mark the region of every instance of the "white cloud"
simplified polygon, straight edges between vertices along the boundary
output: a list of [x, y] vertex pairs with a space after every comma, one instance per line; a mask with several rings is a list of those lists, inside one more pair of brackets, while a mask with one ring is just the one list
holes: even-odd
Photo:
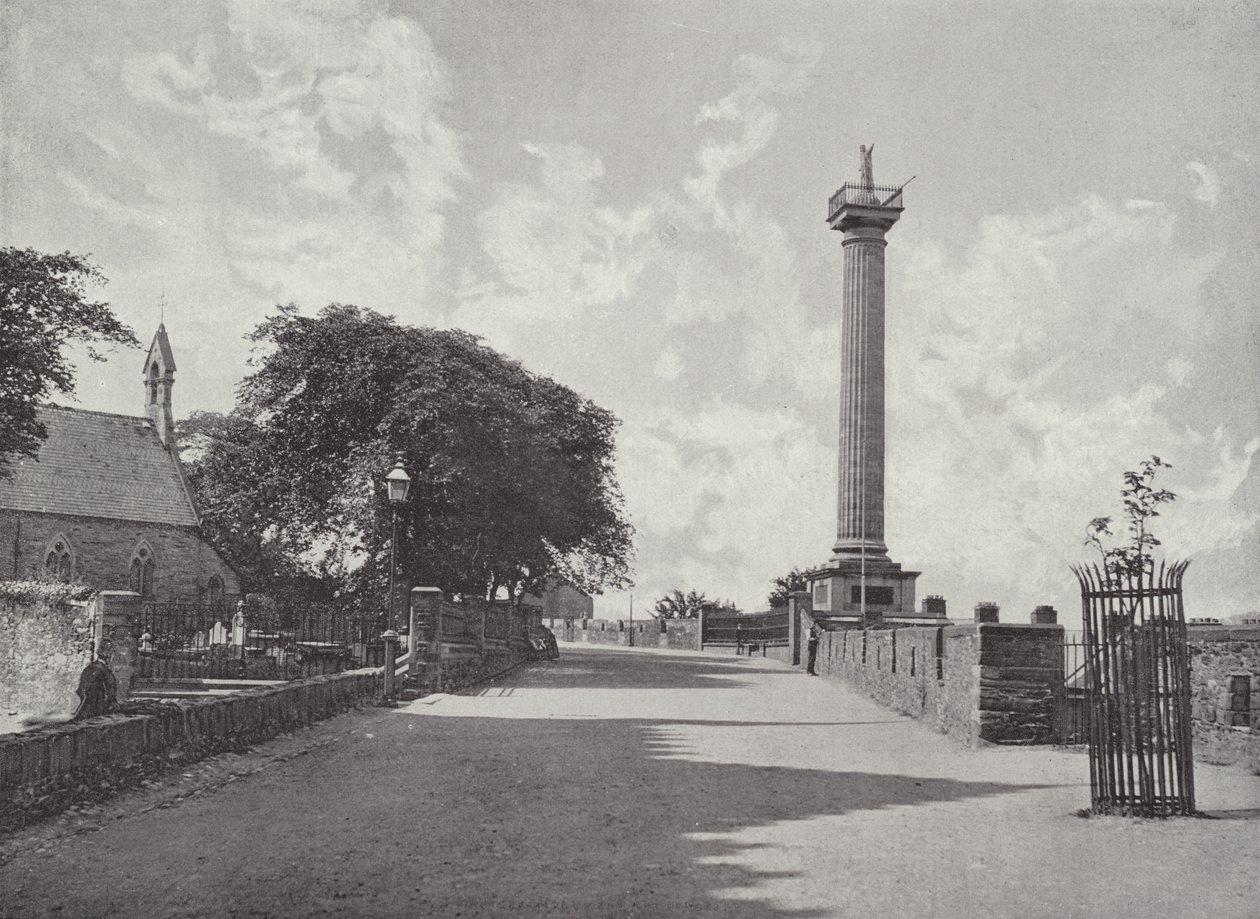
[[[731, 172], [765, 152], [778, 126], [779, 105], [801, 93], [814, 60], [807, 53], [780, 60], [748, 56], [737, 62], [735, 90], [700, 109], [696, 122], [704, 129], [696, 159], [701, 172], [680, 179], [679, 190], [661, 189], [625, 212], [600, 205], [606, 166], [591, 152], [575, 144], [528, 143], [523, 149], [538, 161], [539, 181], [504, 185], [477, 222], [495, 285], [470, 277], [455, 322], [504, 344], [528, 324], [575, 325], [592, 320], [596, 308], [617, 306], [641, 318], [644, 335], [656, 316], [669, 331], [651, 364], [653, 379], [670, 384], [657, 395], [626, 392], [616, 408], [626, 421], [619, 440], [619, 474], [640, 536], [638, 593], [656, 594], [678, 584], [757, 605], [768, 589], [766, 572], [821, 561], [830, 539], [834, 504], [834, 448], [796, 405], [759, 403], [756, 386], [825, 404], [834, 399], [839, 330], [835, 323], [813, 328], [802, 296], [798, 255], [788, 234], [753, 202], [724, 185]], [[684, 354], [701, 363], [684, 375]], [[739, 130], [734, 139], [718, 136], [728, 124]], [[668, 225], [668, 241], [657, 231]]]
[[497, 283], [476, 282], [464, 293], [455, 317], [457, 325], [492, 336], [515, 323], [529, 321], [568, 322], [583, 316], [590, 307], [606, 306], [630, 296], [651, 255], [652, 209], [646, 204], [623, 214], [597, 204], [604, 168], [600, 159], [577, 144], [528, 144], [522, 146], [539, 164], [541, 186], [518, 183], [502, 186], [494, 202], [478, 218], [482, 246]]
[[674, 586], [699, 589], [713, 596], [735, 597], [751, 608], [764, 603], [769, 577], [803, 563], [821, 562], [834, 519], [834, 451], [806, 416], [788, 406], [767, 408], [737, 403], [718, 397], [690, 410], [655, 410], [627, 417], [620, 443], [619, 473], [646, 551], [637, 590], [655, 596]]
[[808, 83], [809, 73], [820, 57], [820, 48], [790, 48], [786, 59], [770, 58], [752, 54], [741, 55], [733, 68], [738, 83], [732, 92], [720, 99], [702, 106], [696, 117], [696, 125], [734, 123], [741, 127], [740, 136], [725, 141], [714, 138], [707, 139], [696, 156], [701, 172], [683, 181], [684, 191], [691, 199], [716, 216], [719, 226], [725, 224], [726, 214], [718, 195], [718, 186], [727, 173], [748, 162], [764, 150], [775, 134], [779, 121], [779, 112], [770, 101], [776, 97], [792, 97], [800, 94]]
[[898, 560], [926, 569], [925, 587], [971, 604], [987, 593], [1016, 604], [1015, 616], [1039, 602], [1062, 602], [1072, 588], [1066, 565], [1080, 557], [1084, 523], [1096, 515], [1118, 513], [1120, 473], [1155, 452], [1178, 467], [1168, 478], [1182, 496], [1163, 524], [1169, 553], [1180, 556], [1232, 545], [1254, 530], [1258, 518], [1229, 507], [1251, 464], [1252, 442], [1239, 453], [1222, 431], [1210, 437], [1176, 422], [1167, 403], [1173, 386], [1184, 386], [1193, 369], [1172, 329], [1194, 330], [1206, 314], [1205, 281], [1222, 261], [1219, 252], [1186, 259], [1173, 241], [1173, 218], [1163, 205], [1119, 205], [1089, 195], [1077, 205], [1040, 215], [990, 217], [981, 222], [978, 238], [961, 261], [926, 243], [910, 256], [902, 302], [889, 325], [889, 541]]
[[1175, 356], [1168, 359], [1165, 366], [1169, 378], [1173, 385], [1178, 387], [1188, 385], [1192, 378], [1194, 367], [1192, 363], [1180, 356]]
[[[201, 138], [202, 153], [219, 168], [202, 175], [179, 170], [172, 158], [144, 160], [149, 195], [144, 207], [152, 213], [190, 208], [190, 202], [215, 200], [198, 239], [208, 232], [222, 247], [215, 255], [238, 280], [275, 299], [293, 299], [314, 308], [336, 299], [385, 309], [412, 310], [440, 267], [439, 250], [445, 234], [444, 208], [456, 197], [454, 183], [465, 176], [457, 136], [443, 122], [442, 111], [450, 91], [450, 79], [427, 34], [417, 23], [354, 4], [312, 4], [291, 0], [268, 5], [241, 2], [228, 5], [227, 38], [203, 38], [188, 52], [134, 52], [123, 63], [123, 83], [135, 100], [167, 110], [179, 119], [179, 130]], [[127, 143], [143, 159], [143, 144]]]
[[1219, 179], [1216, 172], [1204, 163], [1199, 161], [1192, 161], [1186, 164], [1186, 169], [1195, 177], [1195, 187], [1193, 193], [1195, 200], [1206, 204], [1210, 207], [1215, 207], [1219, 200], [1221, 191]]
[[653, 371], [656, 376], [667, 381], [675, 381], [682, 375], [684, 368], [682, 360], [676, 351], [668, 349], [661, 352]]

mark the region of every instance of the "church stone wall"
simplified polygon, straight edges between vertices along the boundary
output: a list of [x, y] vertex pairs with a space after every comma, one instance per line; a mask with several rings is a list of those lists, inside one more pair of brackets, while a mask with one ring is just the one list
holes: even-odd
[[40, 575], [49, 543], [60, 533], [69, 540], [74, 556], [74, 579], [98, 590], [128, 590], [132, 553], [143, 539], [152, 547], [155, 563], [153, 599], [195, 602], [205, 600], [206, 585], [214, 574], [223, 580], [226, 599], [232, 599], [241, 593], [238, 577], [216, 551], [194, 530], [189, 528], [97, 518], [0, 511], [0, 578], [26, 579]]

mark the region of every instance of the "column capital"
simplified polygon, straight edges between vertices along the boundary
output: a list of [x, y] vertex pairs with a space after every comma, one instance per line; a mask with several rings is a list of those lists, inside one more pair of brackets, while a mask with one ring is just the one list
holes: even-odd
[[890, 227], [882, 224], [862, 222], [846, 226], [843, 232], [842, 246], [846, 247], [856, 244], [863, 243], [883, 247], [887, 247], [886, 233]]

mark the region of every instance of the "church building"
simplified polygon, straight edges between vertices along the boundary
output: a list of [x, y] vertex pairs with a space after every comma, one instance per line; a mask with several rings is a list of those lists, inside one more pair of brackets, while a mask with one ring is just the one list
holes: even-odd
[[145, 416], [129, 416], [48, 405], [38, 411], [48, 434], [36, 458], [15, 457], [12, 476], [0, 480], [0, 579], [48, 578], [83, 583], [97, 590], [132, 590], [150, 600], [229, 604], [240, 597], [240, 582], [234, 570], [201, 535], [199, 509], [178, 457], [171, 400], [175, 363], [165, 328], [160, 324], [144, 363]]

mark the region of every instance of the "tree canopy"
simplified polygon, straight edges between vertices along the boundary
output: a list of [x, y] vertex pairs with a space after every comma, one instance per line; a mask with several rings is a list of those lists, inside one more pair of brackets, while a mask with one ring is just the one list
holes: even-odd
[[289, 304], [254, 329], [254, 370], [241, 384], [237, 406], [229, 415], [196, 414], [182, 427], [189, 469], [209, 531], [256, 590], [300, 574], [370, 599], [387, 576], [392, 510], [385, 495], [384, 477], [399, 457], [412, 480], [410, 497], [399, 513], [399, 571], [405, 578], [450, 592], [493, 597], [501, 587], [517, 597], [555, 576], [589, 592], [628, 584], [632, 534], [614, 473], [616, 417], [573, 391], [498, 354], [467, 333], [403, 326], [387, 315], [336, 303], [311, 319]]
[[740, 611], [733, 602], [710, 599], [705, 594], [694, 591], [687, 592], [674, 588], [654, 603], [654, 613], [658, 618], [677, 619], [688, 619], [699, 618], [702, 612], [708, 615], [713, 613], [731, 615], [737, 615]]
[[37, 416], [37, 407], [55, 392], [68, 396], [74, 392], [74, 370], [66, 355], [67, 346], [75, 342], [85, 345], [87, 356], [95, 361], [104, 359], [97, 346], [108, 344], [139, 345], [133, 331], [115, 318], [109, 304], [89, 299], [88, 287], [106, 283], [100, 271], [84, 257], [67, 253], [47, 255], [30, 249], [0, 248], [0, 478], [10, 474], [13, 455], [35, 456], [47, 433]]
[[791, 593], [808, 590], [808, 584], [804, 570], [794, 567], [790, 572], [773, 580], [771, 592], [768, 597], [768, 603], [771, 608], [787, 606]]

